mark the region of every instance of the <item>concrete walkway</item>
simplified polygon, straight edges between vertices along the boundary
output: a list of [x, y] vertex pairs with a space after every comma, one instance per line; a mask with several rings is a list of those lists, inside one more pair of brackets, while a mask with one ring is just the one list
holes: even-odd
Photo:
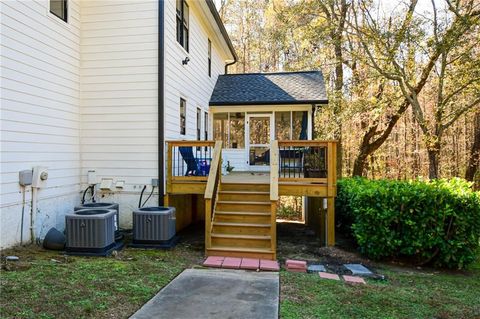
[[139, 319], [153, 318], [184, 319], [214, 319], [218, 318], [225, 319], [229, 318], [234, 319], [246, 318], [251, 319], [259, 318], [266, 319], [277, 319], [279, 303], [279, 273], [256, 272], [237, 270], [213, 269], [187, 269], [166, 286], [130, 318]]

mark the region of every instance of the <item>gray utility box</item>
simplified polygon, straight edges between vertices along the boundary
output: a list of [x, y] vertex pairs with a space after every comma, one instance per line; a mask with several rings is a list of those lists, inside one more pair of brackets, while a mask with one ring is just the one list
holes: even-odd
[[173, 238], [176, 233], [176, 212], [174, 207], [144, 207], [133, 211], [133, 243], [157, 243], [167, 241]]
[[115, 225], [114, 223], [116, 211], [112, 209], [86, 209], [77, 211], [73, 214], [65, 215], [66, 225], [66, 251], [87, 252], [96, 252], [100, 253], [109, 249], [115, 245]]
[[115, 220], [115, 230], [118, 231], [119, 229], [119, 204], [115, 203], [101, 202], [98, 202], [94, 203], [88, 203], [79, 205], [75, 207], [74, 206], [74, 211], [82, 210], [87, 209], [98, 209], [96, 208], [103, 209], [112, 209], [116, 211]]

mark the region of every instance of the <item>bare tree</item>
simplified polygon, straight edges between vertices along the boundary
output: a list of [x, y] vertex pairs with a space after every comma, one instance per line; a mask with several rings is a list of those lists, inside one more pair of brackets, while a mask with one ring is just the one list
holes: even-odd
[[465, 179], [470, 181], [474, 181], [475, 175], [478, 173], [480, 165], [480, 111], [475, 112], [474, 133], [474, 137], [470, 153], [467, 169], [465, 175]]
[[[392, 116], [384, 132], [389, 134], [388, 130], [398, 119], [408, 106], [412, 107], [413, 113], [423, 133], [429, 157], [429, 178], [438, 178], [438, 165], [442, 135], [460, 116], [480, 103], [479, 90], [470, 90], [478, 85], [480, 68], [478, 59], [471, 56], [472, 48], [468, 39], [478, 26], [479, 20], [479, 13], [473, 0], [464, 3], [456, 2], [454, 6], [447, 1], [449, 14], [445, 13], [445, 20], [440, 24], [438, 20], [438, 11], [433, 0], [433, 33], [426, 42], [426, 63], [422, 63], [415, 58], [413, 65], [405, 64], [397, 50], [399, 43], [385, 38], [385, 33], [372, 16], [369, 9], [360, 2], [359, 8], [363, 11], [363, 23], [361, 27], [356, 16], [355, 29], [358, 33], [358, 37], [367, 56], [369, 65], [379, 72], [386, 79], [397, 82], [404, 97], [404, 101], [396, 114]], [[436, 99], [429, 108], [433, 108], [433, 117], [427, 117], [422, 106], [420, 96], [429, 78], [435, 71], [437, 75]], [[460, 106], [454, 101], [461, 97], [466, 101]], [[416, 0], [412, 0], [408, 12], [413, 12], [410, 8], [415, 7]], [[478, 38], [473, 40], [474, 45], [478, 45]], [[446, 81], [447, 74], [451, 76], [450, 82]], [[457, 82], [461, 80], [456, 86], [451, 84]], [[382, 143], [382, 139], [378, 140], [375, 141]], [[448, 19], [451, 14], [453, 19]], [[376, 148], [374, 143], [371, 148]]]

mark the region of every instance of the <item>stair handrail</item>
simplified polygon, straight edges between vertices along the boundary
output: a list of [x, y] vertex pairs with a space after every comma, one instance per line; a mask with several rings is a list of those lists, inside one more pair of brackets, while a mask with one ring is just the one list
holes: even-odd
[[222, 141], [216, 141], [215, 144], [210, 168], [205, 191], [205, 248], [207, 249], [211, 247], [211, 241], [212, 221], [215, 215], [216, 200], [219, 187], [221, 180], [221, 163]]

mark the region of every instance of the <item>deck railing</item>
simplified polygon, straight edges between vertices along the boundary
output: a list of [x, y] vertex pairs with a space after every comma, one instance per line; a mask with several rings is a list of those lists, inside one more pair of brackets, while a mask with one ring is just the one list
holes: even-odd
[[280, 181], [293, 181], [298, 180], [322, 183], [327, 183], [328, 176], [335, 170], [333, 166], [329, 161], [335, 151], [336, 146], [336, 142], [332, 141], [298, 140], [290, 141], [279, 141], [279, 175]]
[[213, 148], [216, 142], [212, 141], [167, 141], [167, 190], [172, 183], [182, 181], [189, 181], [206, 182], [208, 178], [212, 160]]
[[215, 209], [217, 201], [218, 190], [220, 189], [221, 177], [221, 166], [222, 160], [221, 156], [222, 148], [222, 141], [216, 141], [213, 153], [210, 170], [210, 174], [208, 175], [208, 179], [205, 191], [205, 245], [206, 249], [211, 248], [211, 242], [212, 222], [215, 216]]

